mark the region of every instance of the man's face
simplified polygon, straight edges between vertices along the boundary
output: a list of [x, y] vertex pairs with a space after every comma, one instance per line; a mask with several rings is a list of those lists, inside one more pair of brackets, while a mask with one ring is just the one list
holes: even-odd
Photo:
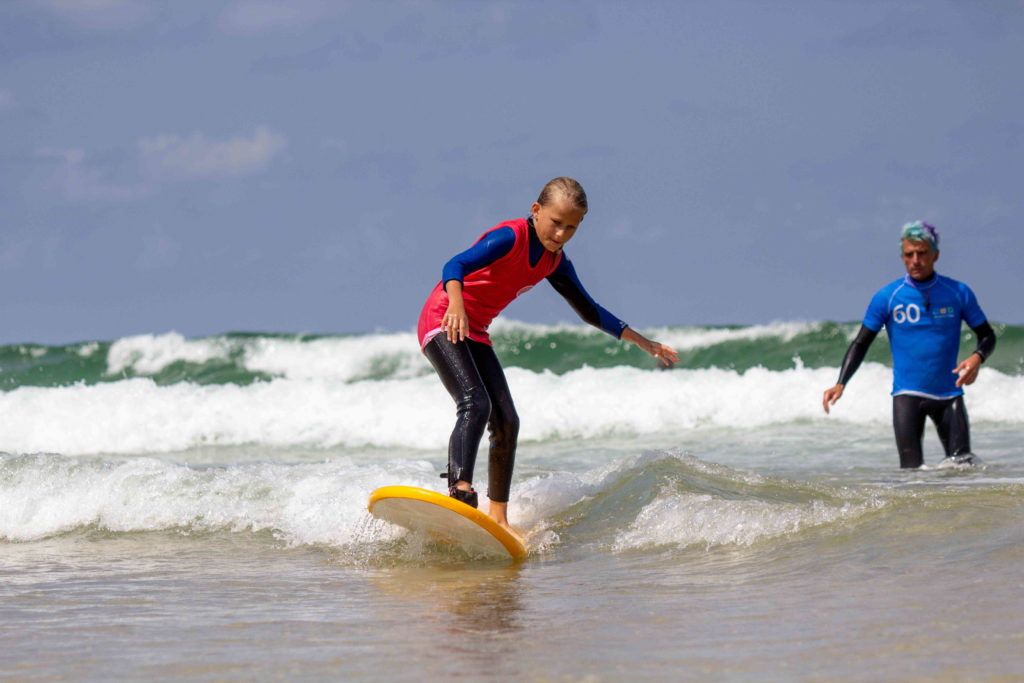
[[929, 279], [934, 274], [934, 264], [938, 259], [939, 254], [938, 250], [932, 251], [930, 243], [926, 241], [917, 242], [908, 240], [902, 240], [902, 259], [905, 265], [907, 273], [915, 280], [921, 281]]

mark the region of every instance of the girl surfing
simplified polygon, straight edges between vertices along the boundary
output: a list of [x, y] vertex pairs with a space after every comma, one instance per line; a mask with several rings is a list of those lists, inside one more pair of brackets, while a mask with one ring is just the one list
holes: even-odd
[[528, 217], [503, 222], [484, 233], [476, 243], [444, 264], [441, 280], [428, 297], [419, 317], [418, 334], [421, 347], [456, 404], [457, 420], [450, 438], [447, 475], [450, 496], [477, 508], [478, 497], [472, 485], [477, 450], [485, 428], [490, 432], [488, 497], [490, 501], [488, 513], [500, 526], [514, 533], [507, 520], [507, 508], [520, 421], [500, 362], [495, 354], [487, 331], [491, 322], [515, 298], [546, 278], [584, 320], [617, 338], [634, 343], [667, 368], [679, 361], [675, 349], [646, 338], [595, 302], [585, 290], [563, 248], [574, 237], [588, 209], [586, 194], [577, 181], [561, 176], [545, 184]]

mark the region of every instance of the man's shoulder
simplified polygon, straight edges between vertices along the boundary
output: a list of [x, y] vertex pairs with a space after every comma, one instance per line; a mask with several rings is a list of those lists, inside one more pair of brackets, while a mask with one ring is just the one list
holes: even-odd
[[949, 290], [959, 298], [972, 298], [974, 295], [972, 289], [965, 283], [959, 280], [949, 277], [943, 275], [937, 274], [938, 284], [942, 287]]
[[962, 281], [937, 273], [936, 276], [939, 282], [943, 285], [958, 289], [969, 289], [968, 285]]
[[863, 322], [870, 330], [879, 331], [883, 325], [885, 325], [893, 306], [893, 301], [896, 297], [898, 291], [903, 285], [903, 278], [894, 281], [884, 286], [874, 294], [868, 306]]
[[888, 299], [890, 297], [900, 288], [905, 285], [905, 277], [900, 277], [885, 285], [876, 292], [875, 297], [883, 296]]

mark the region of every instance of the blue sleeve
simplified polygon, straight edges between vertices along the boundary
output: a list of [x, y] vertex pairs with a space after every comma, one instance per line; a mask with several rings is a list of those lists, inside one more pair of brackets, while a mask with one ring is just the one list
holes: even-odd
[[973, 291], [965, 284], [961, 284], [963, 300], [964, 301], [962, 317], [970, 328], [975, 328], [987, 322], [987, 317], [981, 308]]
[[557, 269], [547, 279], [561, 296], [563, 296], [583, 320], [617, 338], [621, 338], [621, 335], [627, 324], [596, 303], [583, 287], [570, 260], [564, 253]]
[[868, 307], [863, 320], [863, 325], [873, 332], [879, 332], [889, 318], [889, 312], [888, 308], [890, 293], [890, 287], [885, 287], [874, 295]]
[[446, 263], [442, 272], [442, 285], [452, 279], [463, 282], [466, 275], [489, 265], [510, 252], [515, 243], [515, 232], [511, 227], [507, 226], [492, 231], [479, 241], [468, 249], [455, 256]]

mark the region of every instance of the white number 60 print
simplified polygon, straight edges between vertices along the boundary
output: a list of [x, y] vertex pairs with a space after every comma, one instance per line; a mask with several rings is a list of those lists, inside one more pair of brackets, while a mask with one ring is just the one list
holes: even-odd
[[895, 323], [899, 324], [904, 322], [917, 323], [920, 319], [920, 308], [915, 304], [910, 304], [906, 305], [904, 310], [904, 304], [899, 304], [893, 309], [892, 316]]

